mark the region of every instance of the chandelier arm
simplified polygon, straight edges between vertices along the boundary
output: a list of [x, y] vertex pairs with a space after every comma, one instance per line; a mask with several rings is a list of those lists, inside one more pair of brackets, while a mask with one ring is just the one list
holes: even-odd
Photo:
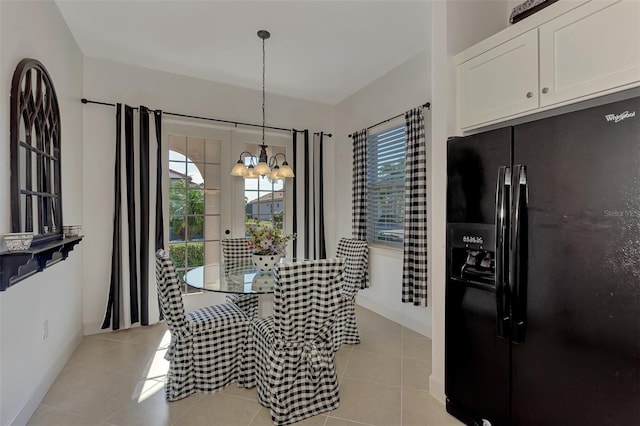
[[269, 161], [269, 165], [270, 167], [277, 166], [279, 165], [277, 159], [278, 156], [282, 156], [284, 160], [285, 163], [286, 161], [286, 156], [284, 153], [280, 152], [277, 153], [270, 157]]
[[[244, 158], [247, 156], [249, 156], [250, 160], [250, 164], [255, 165], [255, 160], [254, 156], [251, 152], [245, 151], [244, 151], [240, 153], [239, 158], [239, 163], [244, 163]], [[245, 157], [242, 156], [244, 155]]]

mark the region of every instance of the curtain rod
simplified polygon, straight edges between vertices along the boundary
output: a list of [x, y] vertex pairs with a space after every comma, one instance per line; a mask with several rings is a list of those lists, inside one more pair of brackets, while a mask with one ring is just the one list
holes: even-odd
[[[406, 113], [402, 113], [382, 121], [376, 124], [370, 126], [365, 129], [368, 130], [372, 128], [388, 122], [404, 115]], [[420, 106], [429, 109], [430, 107], [430, 103], [428, 102]], [[348, 137], [352, 138], [353, 134], [350, 134], [349, 133]]]
[[[232, 124], [236, 127], [239, 125], [245, 126], [262, 128], [262, 126], [257, 124], [248, 123], [205, 117], [189, 115], [162, 111], [166, 115], [188, 118], [219, 122], [228, 124]], [[82, 97], [81, 102], [84, 104], [88, 104], [88, 103], [115, 107], [116, 105], [112, 103], [108, 103], [90, 100]], [[276, 130], [280, 131], [293, 132], [303, 132], [295, 129], [284, 128], [269, 126], [264, 126], [265, 129]], [[134, 107], [135, 110], [139, 109]]]

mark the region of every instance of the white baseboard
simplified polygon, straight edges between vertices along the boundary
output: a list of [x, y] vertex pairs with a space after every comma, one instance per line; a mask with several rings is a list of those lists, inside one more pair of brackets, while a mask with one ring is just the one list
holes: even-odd
[[430, 313], [428, 316], [426, 309], [430, 308], [418, 308], [421, 309], [425, 309], [425, 321], [420, 322], [413, 317], [402, 312], [388, 307], [373, 300], [359, 293], [357, 296], [356, 303], [361, 306], [372, 311], [413, 331], [426, 337], [431, 338], [432, 330], [430, 322], [427, 317], [430, 319]]
[[443, 404], [445, 403], [445, 398], [444, 385], [442, 381], [438, 378], [433, 375], [430, 375], [429, 380], [429, 391], [432, 396], [436, 399]]
[[112, 331], [111, 328], [103, 329], [102, 328], [101, 330], [102, 322], [98, 322], [94, 323], [84, 323], [83, 326], [83, 334], [86, 336], [103, 333]]
[[73, 353], [82, 340], [83, 335], [82, 328], [78, 328], [69, 341], [61, 350], [60, 353], [44, 373], [39, 383], [23, 407], [10, 424], [13, 425], [26, 425], [44, 398], [46, 394]]

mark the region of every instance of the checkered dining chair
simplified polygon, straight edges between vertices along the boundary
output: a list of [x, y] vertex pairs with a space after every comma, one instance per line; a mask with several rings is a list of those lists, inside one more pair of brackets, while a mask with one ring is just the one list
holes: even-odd
[[278, 425], [286, 425], [337, 408], [339, 404], [339, 392], [333, 346], [333, 329], [336, 317], [336, 310], [339, 305], [344, 259], [318, 260], [278, 264], [275, 269], [274, 304], [274, 316], [252, 321], [240, 373], [239, 385], [246, 387], [257, 386], [258, 399], [261, 404], [269, 408], [273, 422]]
[[[221, 240], [222, 250], [225, 268], [225, 272], [229, 272], [233, 269], [238, 267], [251, 266], [252, 262], [251, 258], [252, 254], [248, 244], [249, 240], [246, 238], [231, 238]], [[226, 296], [226, 301], [235, 304], [243, 310], [249, 319], [253, 319], [258, 317], [258, 296], [253, 294], [230, 294]]]
[[185, 315], [181, 292], [174, 265], [165, 251], [159, 249], [156, 253], [156, 274], [159, 298], [161, 309], [171, 334], [171, 342], [165, 357], [170, 363], [165, 386], [165, 400], [174, 401], [188, 396], [196, 392], [210, 393], [221, 389], [238, 378], [238, 368], [248, 331], [249, 321], [246, 315], [234, 304], [226, 303], [202, 308]]
[[357, 327], [355, 307], [355, 299], [359, 288], [364, 288], [367, 276], [368, 264], [368, 249], [367, 242], [362, 240], [347, 238], [340, 238], [337, 250], [337, 257], [345, 259], [345, 268], [344, 281], [341, 293], [341, 299], [334, 336], [335, 350], [339, 350], [342, 344], [356, 344], [360, 343], [360, 339]]

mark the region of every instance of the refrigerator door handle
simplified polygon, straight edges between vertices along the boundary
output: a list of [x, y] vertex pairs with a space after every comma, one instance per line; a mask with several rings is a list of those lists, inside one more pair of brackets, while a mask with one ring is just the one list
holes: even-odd
[[496, 240], [495, 263], [496, 271], [495, 275], [496, 297], [496, 314], [497, 336], [501, 338], [507, 338], [509, 329], [507, 325], [510, 319], [508, 310], [507, 291], [508, 287], [505, 282], [508, 278], [508, 266], [507, 247], [509, 223], [510, 218], [506, 209], [509, 204], [510, 191], [508, 190], [511, 184], [511, 171], [509, 167], [503, 166], [498, 169], [498, 175], [496, 193]]
[[526, 208], [528, 195], [526, 169], [525, 165], [514, 165], [512, 176], [512, 188], [511, 233], [510, 244], [509, 281], [511, 301], [511, 308], [512, 324], [511, 335], [513, 343], [520, 343], [524, 340], [526, 312], [526, 272], [527, 249], [526, 228], [527, 223]]

